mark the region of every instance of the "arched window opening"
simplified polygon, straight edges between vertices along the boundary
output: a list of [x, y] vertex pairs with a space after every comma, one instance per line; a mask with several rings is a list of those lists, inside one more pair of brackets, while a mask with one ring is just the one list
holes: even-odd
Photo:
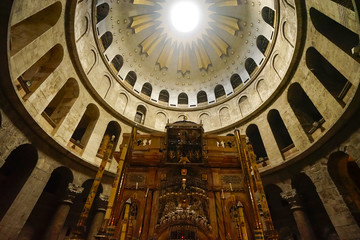
[[258, 49], [265, 55], [265, 53], [269, 45], [269, 40], [262, 35], [259, 35], [256, 40], [256, 44]]
[[94, 129], [94, 128], [99, 117], [99, 109], [93, 104], [89, 104], [86, 109], [86, 110], [76, 128], [72, 135], [69, 143], [68, 146], [80, 153], [82, 153], [83, 148], [84, 149], [88, 142]]
[[[314, 105], [308, 96], [302, 88], [299, 83], [294, 83], [290, 85], [287, 96], [290, 105], [306, 134], [310, 135], [316, 131], [319, 127], [323, 131], [322, 125], [325, 121], [320, 113]], [[310, 137], [310, 141], [314, 140]]]
[[109, 9], [110, 9], [108, 4], [107, 3], [103, 3], [99, 5], [96, 8], [96, 13], [97, 23], [99, 23], [101, 21], [106, 18], [106, 17], [109, 13]]
[[263, 20], [271, 26], [274, 27], [275, 17], [275, 12], [274, 10], [270, 8], [265, 6], [262, 10], [262, 16]]
[[249, 138], [249, 140], [253, 147], [255, 155], [256, 155], [256, 159], [258, 163], [264, 162], [269, 159], [268, 158], [267, 153], [264, 146], [258, 127], [254, 124], [252, 124], [248, 126], [246, 130], [246, 134]]
[[143, 105], [139, 105], [137, 108], [134, 121], [141, 124], [144, 124], [145, 119], [146, 115], [146, 111], [147, 111], [145, 107]]
[[252, 58], [248, 58], [247, 60], [246, 58], [245, 65], [245, 70], [248, 72], [249, 76], [253, 76], [251, 75], [256, 71], [258, 67], [254, 60]]
[[112, 44], [113, 38], [113, 36], [111, 32], [109, 31], [107, 31], [107, 32], [103, 34], [100, 38], [103, 46], [104, 47], [104, 51], [106, 51], [108, 47]]
[[53, 99], [48, 105], [43, 112], [42, 115], [47, 121], [51, 126], [53, 128], [57, 128], [61, 124], [63, 120], [69, 112], [74, 103], [79, 95], [79, 89], [78, 84], [76, 80], [71, 78], [64, 85]]
[[180, 93], [178, 96], [178, 104], [181, 105], [188, 105], [188, 97], [186, 93]]
[[351, 213], [359, 226], [360, 226], [360, 169], [359, 167], [352, 157], [343, 152], [338, 151], [330, 155], [328, 163], [328, 168], [329, 174], [334, 182], [338, 190], [342, 196]]
[[161, 92], [160, 90], [159, 97], [159, 101], [167, 103], [169, 102], [169, 94], [167, 90], [162, 90]]
[[68, 168], [64, 167], [59, 167], [53, 171], [44, 189], [26, 222], [21, 232], [20, 231], [19, 239], [44, 239], [44, 234], [55, 213], [59, 204], [59, 199], [63, 199], [65, 196], [67, 188], [69, 183], [73, 181], [73, 177], [72, 173]]
[[313, 24], [317, 31], [318, 31], [333, 43], [341, 49], [356, 61], [360, 62], [360, 58], [355, 56], [351, 52], [352, 48], [359, 44], [359, 36], [355, 33], [329, 17], [314, 8], [310, 8], [310, 14], [311, 20]]
[[151, 96], [152, 90], [152, 85], [149, 83], [145, 83], [142, 88], [141, 91], [141, 93], [149, 97]]
[[137, 79], [137, 76], [135, 72], [134, 71], [130, 71], [127, 75], [125, 79], [125, 82], [129, 84], [129, 85], [133, 87], [134, 86]]
[[269, 111], [267, 118], [271, 129], [274, 136], [277, 144], [281, 153], [283, 154], [284, 158], [285, 158], [293, 153], [295, 151], [290, 151], [295, 147], [290, 135], [278, 111], [273, 109]]
[[0, 196], [0, 220], [2, 219], [7, 211], [26, 182], [30, 176], [37, 163], [38, 159], [38, 155], [37, 150], [33, 145], [29, 144], [25, 144], [18, 147], [10, 153], [10, 154], [6, 159], [4, 164], [0, 169], [0, 190], [2, 194]]
[[111, 63], [113, 67], [114, 67], [117, 72], [119, 72], [123, 65], [123, 57], [121, 55], [117, 55], [112, 59]]
[[[69, 238], [71, 233], [75, 228], [76, 230], [77, 222], [78, 220], [85, 204], [93, 183], [93, 179], [88, 179], [80, 186], [84, 189], [83, 190], [80, 195], [76, 197], [68, 215], [68, 216], [64, 225], [64, 229], [66, 229], [66, 234], [65, 238]], [[93, 221], [96, 211], [96, 204], [92, 204], [92, 206], [90, 210], [85, 229], [90, 229], [90, 225]], [[102, 184], [100, 184], [94, 198], [95, 200], [99, 198], [99, 196], [103, 191], [103, 189]]]
[[354, 11], [354, 7], [352, 1], [353, 0], [333, 0], [331, 1], [338, 3], [336, 4], [340, 4], [340, 5], [353, 11]]
[[312, 47], [307, 50], [306, 55], [306, 64], [309, 69], [339, 103], [343, 107], [345, 106], [345, 102], [343, 100], [352, 85], [339, 71], [318, 52], [315, 48]]
[[205, 91], [199, 91], [197, 95], [197, 103], [199, 104], [203, 103], [207, 103], [208, 101], [207, 95]]
[[223, 86], [219, 84], [219, 85], [216, 86], [214, 90], [216, 100], [217, 99], [221, 97], [225, 96], [225, 90]]
[[22, 74], [18, 78], [16, 83], [15, 83], [17, 91], [19, 92], [20, 97], [26, 100], [30, 97], [32, 93], [36, 91], [41, 84], [46, 80], [51, 73], [53, 73], [62, 61], [64, 53], [63, 47], [59, 43], [51, 49], [28, 69]]
[[233, 74], [230, 79], [231, 84], [233, 89], [234, 89], [235, 91], [238, 86], [243, 85], [243, 83], [241, 77], [237, 74]]
[[318, 195], [317, 189], [309, 177], [305, 173], [301, 173], [292, 178], [292, 186], [296, 191], [297, 196], [298, 196], [304, 211], [308, 218], [314, 234], [316, 239], [322, 240], [331, 239], [339, 239], [330, 219], [324, 207], [323, 203]]
[[11, 39], [10, 46], [10, 55], [13, 55], [18, 52], [33, 41], [44, 33], [56, 24], [61, 14], [62, 10], [62, 4], [58, 1], [33, 15], [12, 26], [10, 32]]
[[274, 226], [274, 228], [278, 231], [279, 235], [279, 239], [300, 239], [300, 235], [291, 209], [288, 202], [285, 201], [281, 196], [282, 191], [277, 185], [271, 184], [264, 187], [267, 200]]
[[108, 125], [104, 134], [100, 145], [97, 153], [97, 157], [101, 158], [101, 160], [104, 156], [105, 152], [106, 151], [111, 140], [112, 140], [113, 146], [113, 147], [110, 154], [110, 159], [112, 158], [112, 154], [116, 147], [121, 133], [121, 129], [120, 124], [114, 121], [110, 121]]

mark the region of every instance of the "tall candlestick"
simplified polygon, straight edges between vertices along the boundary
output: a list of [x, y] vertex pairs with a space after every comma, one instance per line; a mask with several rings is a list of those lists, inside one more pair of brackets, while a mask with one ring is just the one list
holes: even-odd
[[233, 191], [232, 184], [233, 183], [229, 183], [231, 193]]

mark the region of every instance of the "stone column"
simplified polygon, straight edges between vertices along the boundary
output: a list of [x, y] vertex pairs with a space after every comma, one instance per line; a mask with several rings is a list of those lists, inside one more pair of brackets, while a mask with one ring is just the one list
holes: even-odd
[[296, 223], [302, 240], [316, 240], [312, 227], [307, 215], [304, 211], [299, 197], [295, 189], [291, 189], [290, 191], [284, 192], [281, 193], [281, 197], [289, 203]]
[[71, 205], [73, 204], [73, 200], [75, 199], [77, 195], [81, 194], [84, 188], [76, 185], [72, 183], [69, 183], [65, 196], [58, 207], [50, 223], [44, 236], [44, 239], [49, 240], [57, 240], [69, 213]]
[[96, 240], [95, 235], [97, 235], [98, 232], [102, 224], [105, 214], [108, 202], [109, 197], [106, 195], [102, 194], [101, 193], [95, 203], [96, 211], [96, 212], [92, 221], [91, 226], [88, 233], [87, 240]]

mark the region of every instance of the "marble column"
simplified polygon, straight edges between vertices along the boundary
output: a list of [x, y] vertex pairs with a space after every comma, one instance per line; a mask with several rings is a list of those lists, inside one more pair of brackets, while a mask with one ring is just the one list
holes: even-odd
[[69, 212], [72, 204], [77, 195], [81, 194], [83, 190], [83, 187], [78, 186], [72, 183], [69, 183], [65, 196], [62, 200], [55, 213], [44, 236], [44, 239], [49, 240], [57, 240], [65, 222]]
[[284, 192], [281, 193], [281, 197], [289, 203], [291, 209], [300, 234], [302, 240], [316, 240], [315, 234], [314, 233], [310, 222], [307, 215], [302, 206], [301, 203], [300, 199], [295, 189], [291, 189], [290, 191]]
[[92, 221], [91, 226], [88, 233], [87, 240], [96, 240], [95, 235], [97, 235], [98, 232], [102, 224], [105, 214], [108, 202], [109, 197], [106, 195], [102, 194], [101, 193], [95, 203], [96, 211], [96, 212]]

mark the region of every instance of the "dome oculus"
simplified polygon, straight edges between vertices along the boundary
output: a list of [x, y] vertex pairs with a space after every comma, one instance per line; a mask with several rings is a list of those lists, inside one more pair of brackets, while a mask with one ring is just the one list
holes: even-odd
[[180, 32], [185, 33], [193, 31], [198, 25], [200, 20], [200, 10], [198, 5], [193, 1], [178, 1], [171, 7], [170, 14], [171, 23], [176, 30]]

